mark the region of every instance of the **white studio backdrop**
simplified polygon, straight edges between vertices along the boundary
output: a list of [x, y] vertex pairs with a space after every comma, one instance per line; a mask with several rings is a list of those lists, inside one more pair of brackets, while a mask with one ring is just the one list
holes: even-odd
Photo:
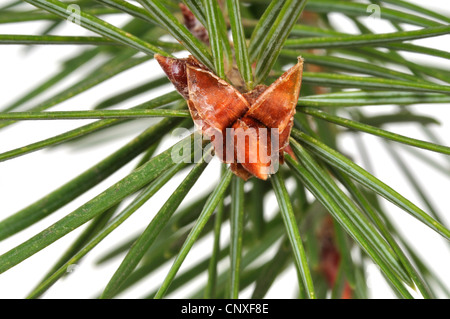
[[[0, 163], [0, 221], [44, 196], [113, 152], [137, 135], [155, 119], [135, 121], [118, 130], [108, 130], [98, 136], [82, 142], [51, 148], [26, 155], [16, 159]], [[94, 266], [96, 259], [111, 246], [142, 231], [186, 173], [167, 184], [161, 191], [99, 245], [96, 249], [100, 254], [89, 254], [77, 265], [72, 268], [70, 274], [56, 284], [45, 294], [43, 298], [86, 298], [97, 297], [122, 260], [118, 258], [105, 266]], [[80, 50], [77, 46], [36, 46], [31, 48], [2, 45], [0, 49], [0, 109], [58, 71], [60, 63]], [[81, 227], [0, 276], [0, 298], [24, 298], [35, 286], [68, 246], [85, 227]], [[386, 204], [395, 221], [431, 267], [440, 277], [446, 286], [450, 286], [450, 247], [436, 234], [393, 205]], [[153, 60], [123, 73], [59, 105], [51, 110], [86, 110], [111, 95], [143, 83], [162, 74], [160, 68]], [[50, 137], [90, 122], [77, 120], [73, 121], [26, 121], [4, 129], [0, 133], [0, 153]], [[380, 138], [361, 133], [361, 140], [370, 152], [372, 166], [368, 170], [412, 201], [423, 207], [419, 198], [385, 150]], [[137, 158], [112, 176], [55, 213], [16, 235], [0, 242], [0, 254], [4, 253], [55, 222], [126, 175], [137, 164]], [[450, 223], [450, 182], [449, 177], [405, 152], [401, 153], [434, 200], [435, 208], [445, 216], [447, 223]], [[418, 113], [435, 117], [442, 123], [431, 128], [447, 145], [450, 135], [450, 104], [445, 104], [413, 106]], [[368, 271], [371, 298], [395, 298], [376, 267], [371, 265]], [[119, 298], [137, 298], [142, 297], [160, 284], [167, 271], [166, 267], [152, 275], [131, 291], [121, 294]], [[283, 274], [279, 283], [269, 291], [267, 298], [293, 298], [295, 290], [290, 283], [296, 275], [293, 268]], [[219, 163], [216, 158], [208, 167], [189, 195], [187, 201], [208, 188], [218, 177]], [[26, 23], [0, 25], [0, 34], [35, 34], [44, 27], [39, 21]], [[98, 59], [82, 67], [76, 75], [68, 78], [31, 103], [45, 99], [74, 83], [101, 61]], [[386, 128], [397, 133], [426, 140], [426, 136], [413, 124], [397, 124]], [[450, 51], [450, 34], [414, 42], [422, 45]], [[170, 84], [160, 91], [140, 95], [121, 104], [123, 108], [139, 104], [172, 89]], [[345, 136], [341, 141], [341, 148], [356, 161], [362, 165], [362, 159], [356, 150], [353, 138]], [[203, 256], [201, 252], [209, 252], [212, 246], [210, 241], [202, 239], [188, 256], [186, 264]], [[61, 35], [91, 35], [91, 33], [74, 24], [68, 22], [55, 32]], [[431, 0], [426, 2], [426, 6], [450, 17], [450, 5], [448, 0]], [[393, 32], [390, 26], [380, 20], [368, 18], [364, 21], [375, 33]], [[332, 14], [332, 21], [346, 32], [355, 32], [352, 24], [339, 14]], [[393, 106], [364, 107], [365, 112], [384, 113]], [[194, 288], [206, 278], [206, 274], [185, 290], [181, 290], [172, 297], [184, 297], [190, 288]], [[431, 157], [450, 168], [450, 159], [438, 154], [426, 153]], [[437, 58], [432, 62], [450, 71], [449, 61]], [[119, 27], [126, 19], [111, 16], [106, 19]], [[159, 151], [172, 144], [177, 137], [165, 140]], [[405, 57], [423, 61], [424, 57], [405, 53]], [[275, 204], [273, 200], [267, 200], [268, 211], [273, 210]], [[247, 289], [241, 296], [249, 298], [251, 290]], [[226, 242], [227, 229], [223, 229], [222, 238]], [[419, 0], [409, 1], [420, 4]]]

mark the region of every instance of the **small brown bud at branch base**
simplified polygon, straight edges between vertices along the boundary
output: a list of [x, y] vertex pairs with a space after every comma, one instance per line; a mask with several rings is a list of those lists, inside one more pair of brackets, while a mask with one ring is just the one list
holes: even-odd
[[[155, 55], [156, 59], [179, 93], [187, 100], [190, 113], [198, 129], [212, 140], [217, 156], [224, 162], [230, 164], [230, 169], [238, 176], [246, 180], [253, 176], [265, 180], [271, 174], [275, 173], [279, 162], [283, 163], [285, 151], [291, 153], [289, 145], [289, 139], [301, 85], [303, 66], [303, 59], [298, 57], [298, 62], [273, 83], [269, 86], [261, 85], [246, 93], [241, 93], [234, 87], [216, 75], [191, 56], [184, 59], [178, 59]], [[226, 155], [233, 154], [231, 159]], [[238, 141], [249, 141], [244, 143]]]

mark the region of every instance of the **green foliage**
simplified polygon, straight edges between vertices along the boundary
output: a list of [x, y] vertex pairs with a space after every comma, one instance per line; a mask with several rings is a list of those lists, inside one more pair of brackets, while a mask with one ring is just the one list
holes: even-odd
[[[450, 103], [450, 69], [410, 58], [405, 52], [419, 54], [426, 60], [436, 57], [448, 63], [450, 53], [407, 41], [448, 35], [450, 18], [441, 13], [400, 0], [375, 1], [381, 8], [381, 20], [393, 26], [393, 32], [379, 34], [364, 24], [369, 2], [325, 0], [226, 0], [183, 0], [209, 34], [209, 44], [197, 39], [184, 24], [178, 1], [138, 0], [135, 4], [120, 0], [82, 0], [69, 2], [82, 8], [75, 20], [66, 2], [58, 0], [24, 0], [25, 4], [12, 1], [0, 9], [0, 25], [35, 21], [50, 24], [41, 34], [0, 34], [0, 45], [78, 45], [77, 55], [62, 62], [60, 70], [8, 105], [0, 105], [0, 131], [21, 121], [90, 119], [96, 121], [33, 143], [0, 153], [0, 165], [33, 152], [62, 145], [77, 148], [71, 141], [97, 135], [106, 128], [111, 132], [129, 122], [150, 117], [162, 118], [110, 155], [40, 199], [0, 220], [0, 240], [11, 238], [41, 222], [92, 189], [139, 156], [141, 160], [133, 170], [82, 205], [18, 245], [2, 250], [0, 257], [0, 273], [4, 273], [83, 225], [88, 225], [55, 263], [50, 262], [41, 282], [29, 292], [28, 298], [39, 298], [68, 273], [68, 269], [89, 254], [95, 254], [97, 246], [149, 200], [159, 195], [162, 188], [185, 170], [189, 172], [140, 233], [111, 247], [107, 255], [96, 260], [103, 265], [114, 257], [122, 260], [98, 297], [114, 298], [158, 271], [166, 271], [157, 289], [147, 291], [146, 298], [164, 298], [207, 274], [200, 287], [184, 297], [203, 298], [238, 298], [249, 287], [253, 298], [263, 298], [287, 270], [294, 269], [298, 280], [290, 280], [301, 298], [341, 298], [345, 292], [353, 298], [370, 298], [365, 272], [368, 264], [376, 264], [393, 292], [400, 298], [413, 298], [411, 287], [418, 296], [426, 298], [450, 297], [449, 292], [395, 223], [383, 198], [446, 241], [450, 240], [450, 231], [419, 178], [398, 153], [404, 147], [445, 176], [449, 170], [420, 152], [426, 150], [449, 158], [450, 148], [430, 134], [429, 126], [440, 122], [432, 113], [418, 114], [413, 105]], [[305, 59], [302, 87], [290, 140], [291, 150], [278, 172], [265, 181], [253, 178], [246, 182], [232, 174], [227, 165], [222, 165], [221, 177], [210, 190], [196, 182], [204, 175], [212, 150], [205, 140], [200, 146], [193, 133], [167, 149], [155, 152], [174, 128], [193, 128], [186, 104], [177, 92], [159, 93], [168, 80], [160, 77], [118, 93], [114, 91], [91, 109], [55, 111], [48, 110], [74, 97], [107, 84], [108, 80], [152, 60], [155, 53], [171, 57], [185, 49], [217, 75], [229, 82], [232, 69], [248, 91], [257, 85], [270, 83], [301, 56]], [[354, 138], [362, 157], [368, 157], [364, 145], [358, 144], [360, 135], [366, 133], [379, 137], [423, 203], [424, 209], [381, 179], [345, 154], [340, 143], [344, 137]], [[171, 158], [172, 150], [188, 147], [194, 151], [195, 145], [204, 151], [202, 159], [194, 164], [174, 163]], [[69, 18], [94, 36], [52, 35], [52, 31]], [[205, 258], [188, 265], [185, 261], [193, 246], [203, 238], [209, 238], [211, 244]], [[88, 62], [96, 67], [68, 88], [52, 92], [62, 81]], [[391, 128], [400, 123], [415, 125], [428, 134], [429, 140], [394, 133]], [[328, 280], [323, 247], [330, 242], [340, 261], [332, 266], [336, 280]], [[160, 95], [133, 107], [117, 109], [120, 104], [146, 92], [155, 92]], [[333, 23], [331, 13], [338, 13], [358, 30], [358, 34], [346, 33]], [[396, 105], [383, 115], [366, 112], [369, 107]], [[110, 15], [128, 18], [121, 28], [106, 21]], [[270, 198], [277, 204], [274, 216], [269, 213], [266, 203]], [[190, 191], [203, 195], [191, 202], [185, 200]], [[29, 107], [26, 103], [45, 95], [45, 99]], [[225, 259], [229, 262], [223, 270], [218, 263]], [[182, 157], [189, 160], [195, 155], [188, 152]], [[221, 238], [225, 235], [229, 239], [224, 247]], [[318, 235], [323, 232], [331, 233], [331, 238]]]

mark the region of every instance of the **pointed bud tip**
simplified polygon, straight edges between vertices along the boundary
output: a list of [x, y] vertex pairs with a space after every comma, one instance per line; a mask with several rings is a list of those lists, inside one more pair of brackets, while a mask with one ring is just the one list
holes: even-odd
[[160, 54], [154, 54], [154, 58], [156, 59], [159, 64], [166, 64], [167, 62], [167, 60], [168, 58]]

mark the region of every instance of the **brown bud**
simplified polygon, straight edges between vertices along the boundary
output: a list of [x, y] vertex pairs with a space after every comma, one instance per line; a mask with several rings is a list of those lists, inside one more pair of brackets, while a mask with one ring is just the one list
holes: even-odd
[[252, 105], [247, 114], [248, 115], [256, 119], [268, 127], [273, 128], [278, 128], [280, 133], [288, 126], [295, 112], [300, 90], [303, 66], [303, 59], [299, 58], [298, 63], [287, 71], [264, 91]]
[[190, 56], [188, 58], [182, 59], [171, 58], [157, 54], [153, 55], [157, 61], [170, 80], [174, 85], [178, 92], [187, 100], [189, 99], [188, 85], [187, 76], [186, 65], [190, 65], [207, 70], [207, 68], [197, 61], [194, 57]]
[[201, 41], [208, 45], [209, 45], [209, 36], [207, 30], [199, 21], [186, 5], [182, 3], [179, 4], [184, 19], [184, 23], [188, 30], [197, 38]]
[[[194, 58], [176, 59], [155, 55], [155, 57], [180, 94], [188, 101], [188, 106], [192, 117], [198, 128], [212, 140], [216, 155], [225, 163], [229, 163], [232, 171], [238, 176], [246, 180], [252, 176], [265, 180], [271, 174], [275, 172], [273, 168], [278, 160], [283, 164], [284, 158], [283, 154], [286, 150], [293, 155], [289, 145], [289, 139], [301, 84], [303, 65], [303, 59], [299, 58], [298, 63], [288, 70], [270, 86], [260, 85], [250, 92], [241, 93], [234, 87], [214, 74]], [[272, 128], [276, 131], [275, 141]], [[272, 156], [276, 151], [278, 156]], [[245, 143], [239, 142], [243, 138]]]
[[233, 125], [234, 133], [233, 135], [236, 161], [241, 164], [243, 168], [253, 175], [260, 179], [266, 180], [272, 171], [271, 169], [273, 164], [271, 157], [272, 152], [271, 145], [271, 133], [266, 126], [248, 116], [244, 116], [242, 119], [238, 119]]
[[187, 66], [188, 83], [189, 99], [193, 104], [202, 120], [217, 130], [222, 131], [227, 127], [231, 127], [233, 123], [247, 112], [249, 105], [246, 99], [232, 86], [225, 81], [219, 78], [211, 72], [195, 67]]
[[155, 53], [155, 58], [158, 62], [170, 80], [174, 85], [177, 90], [185, 99], [189, 99], [189, 94], [187, 86], [186, 65], [186, 60], [182, 59], [177, 59], [166, 57]]

